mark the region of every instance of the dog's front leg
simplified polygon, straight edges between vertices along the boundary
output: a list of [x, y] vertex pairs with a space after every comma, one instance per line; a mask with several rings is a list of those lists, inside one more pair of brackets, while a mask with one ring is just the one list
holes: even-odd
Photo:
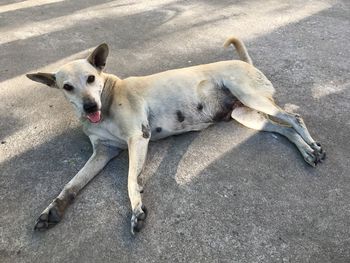
[[69, 204], [73, 201], [80, 190], [92, 179], [101, 171], [110, 160], [118, 155], [122, 151], [119, 148], [106, 146], [97, 142], [93, 143], [94, 149], [93, 154], [84, 166], [65, 186], [59, 195], [54, 200], [42, 213], [38, 219], [34, 229], [37, 230], [45, 230], [56, 224], [61, 221], [64, 213]]
[[138, 176], [141, 172], [145, 162], [148, 146], [149, 136], [136, 135], [128, 139], [129, 161], [128, 186], [128, 191], [129, 197], [131, 204], [132, 209], [131, 228], [131, 233], [133, 234], [141, 229], [143, 225], [144, 221], [146, 217], [146, 208], [142, 203], [140, 189], [141, 189], [137, 181]]

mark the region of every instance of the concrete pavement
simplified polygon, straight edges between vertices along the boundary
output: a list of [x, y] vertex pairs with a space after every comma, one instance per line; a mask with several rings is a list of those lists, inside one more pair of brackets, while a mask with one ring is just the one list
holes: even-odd
[[[350, 262], [350, 164], [350, 119], [350, 64], [350, 1], [227, 1], [200, 0], [196, 1], [166, 0], [162, 1], [34, 0], [20, 1], [0, 0], [0, 7], [0, 209], [0, 262]], [[230, 35], [240, 36], [245, 42], [255, 65], [267, 75], [277, 90], [276, 99], [280, 105], [301, 114], [313, 136], [322, 143], [328, 155], [325, 163], [313, 169], [304, 162], [294, 146], [281, 136], [252, 131], [234, 122], [221, 123], [204, 131], [174, 137], [151, 144], [145, 169], [140, 179], [144, 187], [143, 200], [149, 212], [145, 228], [134, 238], [129, 233], [130, 210], [127, 192], [127, 152], [123, 153], [86, 187], [68, 210], [62, 222], [45, 233], [32, 232], [37, 217], [92, 154], [89, 142], [81, 130], [70, 105], [58, 91], [29, 81], [23, 74], [38, 71], [53, 71], [66, 62], [86, 56], [93, 47], [103, 42], [109, 43], [111, 51], [106, 70], [121, 77], [150, 74], [168, 69], [237, 58], [232, 49], [224, 50], [221, 43]]]

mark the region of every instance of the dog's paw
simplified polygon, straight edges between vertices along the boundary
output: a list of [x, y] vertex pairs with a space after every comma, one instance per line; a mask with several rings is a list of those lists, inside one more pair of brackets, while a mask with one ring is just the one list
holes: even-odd
[[319, 162], [323, 162], [324, 161], [326, 157], [326, 153], [323, 149], [320, 143], [315, 142], [315, 143], [312, 144], [311, 147], [314, 151], [314, 153], [316, 157], [317, 163]]
[[319, 143], [315, 143], [313, 144], [312, 144], [310, 149], [308, 150], [306, 150], [306, 152], [304, 156], [304, 160], [310, 165], [314, 167], [319, 163], [322, 163], [324, 160], [326, 156], [326, 154], [325, 152]]
[[305, 162], [306, 162], [313, 167], [317, 167], [316, 166], [318, 162], [315, 154], [310, 152], [310, 153], [308, 152], [304, 157]]
[[139, 206], [133, 210], [131, 220], [131, 232], [134, 236], [135, 234], [135, 233], [140, 231], [143, 227], [145, 222], [144, 222], [147, 216], [147, 210], [145, 206], [143, 205], [141, 205]]
[[44, 211], [39, 217], [34, 227], [34, 230], [40, 231], [44, 231], [52, 227], [61, 221], [62, 217], [62, 215], [59, 211], [59, 210], [55, 204], [56, 203], [53, 203], [46, 209]]

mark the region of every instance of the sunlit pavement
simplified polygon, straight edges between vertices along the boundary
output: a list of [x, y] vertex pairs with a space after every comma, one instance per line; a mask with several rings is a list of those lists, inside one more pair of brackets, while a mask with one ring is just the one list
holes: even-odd
[[[0, 262], [307, 262], [350, 262], [350, 132], [350, 73], [350, 1], [340, 1], [186, 1], [166, 0], [162, 1], [34, 0], [20, 1], [0, 0], [0, 185]], [[111, 51], [106, 70], [121, 77], [149, 74], [169, 69], [237, 58], [232, 49], [223, 50], [222, 43], [230, 35], [238, 36], [244, 40], [256, 66], [268, 76], [277, 90], [276, 101], [285, 108], [301, 114], [314, 137], [321, 142], [327, 152], [327, 161], [314, 169], [306, 164], [293, 145], [280, 136], [252, 131], [234, 122], [221, 123], [202, 132], [177, 136], [151, 144], [145, 169], [139, 180], [144, 187], [143, 200], [149, 212], [145, 228], [134, 238], [129, 233], [130, 210], [127, 189], [127, 152], [122, 154], [85, 188], [67, 212], [62, 222], [47, 232], [39, 233], [33, 231], [35, 220], [69, 180], [83, 165], [91, 153], [89, 141], [81, 130], [70, 105], [59, 91], [30, 81], [24, 77], [25, 73], [40, 71], [54, 72], [60, 65], [77, 58], [85, 57], [92, 48], [103, 42], [108, 43]]]

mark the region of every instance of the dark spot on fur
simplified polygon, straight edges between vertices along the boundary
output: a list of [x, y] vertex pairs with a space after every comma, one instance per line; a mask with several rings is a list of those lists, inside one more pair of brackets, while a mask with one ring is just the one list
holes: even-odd
[[221, 87], [221, 94], [219, 94], [219, 101], [220, 107], [218, 111], [216, 113], [213, 118], [214, 121], [229, 121], [231, 118], [231, 114], [233, 110], [237, 107], [241, 106], [242, 104], [229, 90], [228, 88], [223, 85]]
[[221, 87], [222, 91], [226, 94], [231, 94], [230, 90], [224, 85], [222, 83]]
[[185, 120], [185, 116], [183, 114], [179, 109], [178, 111], [176, 111], [177, 118], [179, 122], [183, 122]]
[[56, 207], [52, 207], [49, 212], [48, 217], [48, 221], [53, 223], [57, 223], [60, 222], [62, 215], [60, 215], [58, 209]]
[[200, 102], [197, 106], [197, 108], [199, 111], [203, 110], [203, 104], [201, 103]]
[[233, 108], [234, 109], [239, 107], [243, 107], [244, 105], [242, 102], [237, 99], [234, 103]]
[[150, 129], [148, 125], [146, 126], [142, 124], [142, 129], [143, 137], [147, 139], [150, 137]]
[[232, 111], [227, 111], [221, 110], [223, 111], [219, 111], [214, 115], [213, 119], [215, 122], [224, 121], [228, 121], [230, 120], [230, 116]]
[[162, 130], [162, 128], [161, 127], [157, 127], [156, 130], [156, 132], [160, 133]]
[[63, 215], [66, 208], [72, 203], [75, 198], [77, 194], [78, 190], [76, 187], [74, 187], [65, 192], [65, 193], [62, 199], [58, 198], [57, 197], [54, 201], [54, 207], [56, 207], [59, 216]]
[[72, 193], [69, 193], [68, 196], [68, 200], [70, 203], [73, 202], [74, 198], [75, 200], [76, 194]]

